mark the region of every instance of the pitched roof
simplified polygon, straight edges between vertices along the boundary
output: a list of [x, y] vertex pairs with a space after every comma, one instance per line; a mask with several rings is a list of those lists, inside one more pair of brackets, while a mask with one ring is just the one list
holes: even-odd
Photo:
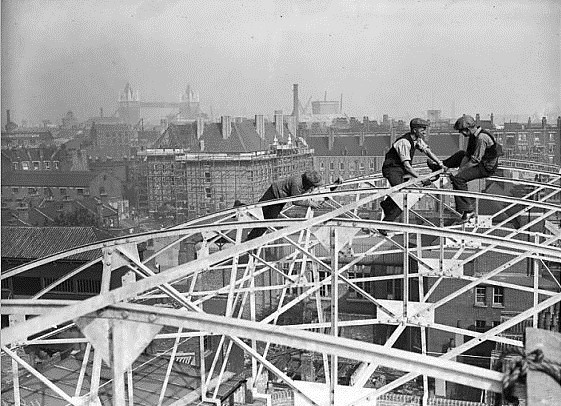
[[[10, 258], [27, 259], [31, 260], [40, 258], [81, 246], [112, 238], [112, 235], [94, 227], [17, 227], [3, 226], [1, 229], [1, 252], [2, 258]], [[85, 252], [68, 257], [68, 259], [89, 261], [100, 256], [100, 250]]]
[[88, 187], [92, 181], [99, 174], [87, 171], [15, 171], [2, 174], [2, 186], [8, 186], [31, 187]]
[[192, 152], [201, 152], [201, 145], [200, 141], [204, 141], [204, 152], [215, 153], [237, 153], [252, 152], [268, 150], [275, 137], [279, 143], [287, 143], [289, 131], [287, 125], [284, 126], [282, 138], [277, 132], [275, 125], [269, 122], [265, 122], [265, 133], [262, 139], [256, 131], [254, 120], [245, 119], [240, 121], [231, 121], [231, 133], [229, 137], [223, 138], [221, 123], [206, 123], [200, 140], [196, 137], [196, 122], [180, 124], [170, 124], [164, 133], [155, 143], [155, 148], [184, 148]]

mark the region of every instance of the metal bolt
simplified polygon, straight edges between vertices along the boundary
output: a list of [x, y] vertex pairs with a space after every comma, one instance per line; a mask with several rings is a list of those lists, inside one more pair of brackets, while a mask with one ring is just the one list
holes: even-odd
[[148, 318], [150, 322], [154, 322], [157, 318], [158, 317], [154, 314], [150, 314]]
[[123, 319], [127, 319], [129, 316], [130, 315], [128, 311], [123, 311], [121, 312], [121, 316]]

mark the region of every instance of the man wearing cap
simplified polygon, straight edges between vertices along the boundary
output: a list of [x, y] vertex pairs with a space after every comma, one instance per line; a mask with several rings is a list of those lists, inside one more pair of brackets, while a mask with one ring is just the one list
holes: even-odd
[[[468, 191], [467, 182], [477, 179], [485, 178], [494, 174], [498, 165], [498, 158], [502, 150], [496, 142], [493, 136], [490, 132], [479, 127], [472, 116], [464, 115], [455, 122], [454, 128], [465, 137], [469, 137], [466, 151], [460, 150], [450, 157], [443, 161], [444, 165], [451, 168], [459, 168], [457, 174], [450, 177], [454, 190]], [[455, 200], [456, 210], [462, 214], [460, 224], [468, 222], [475, 217], [474, 209], [475, 203], [475, 198], [459, 196], [455, 196]]]
[[[310, 191], [315, 187], [321, 186], [322, 181], [321, 176], [316, 170], [306, 170], [302, 175], [294, 175], [285, 179], [274, 182], [270, 186], [259, 200], [259, 202], [274, 200], [289, 197], [301, 195]], [[263, 213], [264, 219], [276, 219], [285, 205], [285, 202], [280, 203], [268, 205], [263, 207]], [[322, 202], [309, 199], [305, 199], [292, 202], [295, 205], [307, 207], [318, 208]], [[266, 230], [266, 228], [254, 228], [249, 233], [246, 240], [250, 240], [261, 236]]]
[[[442, 168], [446, 169], [443, 163], [437, 158], [423, 139], [426, 134], [426, 130], [429, 125], [429, 122], [420, 118], [413, 118], [410, 123], [410, 131], [395, 141], [390, 149], [386, 154], [382, 169], [382, 174], [389, 182], [392, 187], [404, 182], [404, 177], [407, 173], [414, 178], [420, 177], [411, 165], [416, 149], [424, 153], [433, 161]], [[380, 203], [384, 213], [383, 221], [393, 221], [401, 215], [402, 210], [389, 195], [385, 200]], [[380, 231], [384, 236], [387, 232]]]

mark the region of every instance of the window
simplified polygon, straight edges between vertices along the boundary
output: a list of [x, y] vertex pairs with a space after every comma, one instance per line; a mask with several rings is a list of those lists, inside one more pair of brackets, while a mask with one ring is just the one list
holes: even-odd
[[325, 169], [325, 165], [324, 162], [320, 162], [320, 170], [324, 171], [323, 170]]
[[59, 161], [55, 161], [53, 162], [54, 168], [54, 169], [58, 170], [59, 168]]
[[486, 321], [484, 320], [476, 320], [475, 323], [475, 330], [478, 332], [482, 332], [485, 330], [486, 326]]
[[77, 191], [77, 195], [82, 196], [84, 195], [84, 189], [82, 188], [77, 188], [76, 191]]
[[332, 160], [330, 163], [330, 167], [329, 168], [330, 170], [334, 170], [334, 163]]
[[[329, 282], [328, 284], [324, 284], [320, 289], [320, 296], [324, 298], [330, 298], [331, 296], [331, 285]], [[319, 272], [318, 270], [319, 277], [319, 281], [322, 281], [327, 278], [331, 274], [327, 271], [324, 271], [320, 270]]]
[[12, 187], [12, 193], [17, 194], [19, 192], [19, 188], [17, 187]]
[[106, 196], [107, 194], [104, 186], [100, 186], [99, 189], [99, 195], [102, 196]]
[[22, 163], [22, 169], [25, 170], [29, 170], [29, 162], [25, 161], [23, 162]]
[[45, 170], [50, 170], [51, 168], [51, 162], [49, 161], [44, 161], [44, 164]]
[[[348, 272], [348, 276], [350, 280], [354, 282], [360, 288], [369, 293], [372, 293], [371, 281], [354, 281], [354, 279], [363, 278], [369, 276], [368, 268], [363, 265], [354, 265]], [[363, 295], [354, 289], [350, 287], [348, 297], [351, 299], [359, 299], [366, 300]]]
[[340, 170], [343, 171], [344, 169], [344, 162], [340, 162], [339, 165]]
[[65, 188], [59, 188], [59, 191], [61, 195], [66, 195], [67, 191], [67, 189]]
[[493, 327], [496, 327], [500, 325], [501, 323], [501, 321], [493, 321], [492, 324]]
[[32, 162], [33, 166], [33, 170], [39, 170], [40, 168], [40, 162], [38, 161], [34, 161]]
[[482, 306], [486, 306], [486, 287], [476, 287], [475, 290], [475, 304], [478, 305]]
[[[205, 175], [205, 182], [211, 182], [211, 173], [209, 172], [205, 172], [204, 177]], [[250, 171], [250, 177], [252, 177], [252, 173], [251, 172], [253, 171]]]
[[37, 193], [37, 188], [33, 187], [29, 187], [28, 190], [28, 194], [31, 195], [36, 195]]
[[504, 306], [504, 288], [502, 287], [493, 287], [493, 306], [505, 307]]
[[13, 162], [13, 168], [14, 170], [18, 170], [19, 168], [19, 163], [17, 162]]
[[208, 187], [206, 188], [205, 189], [205, 193], [207, 198], [211, 198], [212, 197], [211, 193], [211, 189], [212, 188]]
[[374, 160], [370, 160], [369, 162], [369, 166], [370, 170], [374, 170], [375, 168], [375, 162]]
[[365, 170], [365, 166], [364, 162], [360, 162], [360, 170], [363, 171]]

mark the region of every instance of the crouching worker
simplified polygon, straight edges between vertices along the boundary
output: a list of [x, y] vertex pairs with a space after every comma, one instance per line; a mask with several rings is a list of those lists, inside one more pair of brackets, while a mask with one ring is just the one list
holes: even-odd
[[[321, 176], [316, 170], [308, 170], [300, 175], [294, 175], [285, 179], [274, 182], [270, 186], [259, 200], [259, 202], [268, 201], [301, 195], [310, 191], [314, 188], [320, 186], [322, 182]], [[278, 217], [285, 205], [285, 201], [280, 203], [268, 205], [263, 207], [263, 213], [264, 219], [274, 219]], [[316, 201], [309, 199], [304, 199], [292, 202], [295, 205], [316, 208], [320, 207], [322, 202]], [[259, 237], [264, 234], [267, 228], [254, 228], [249, 233], [246, 240], [250, 240]]]

